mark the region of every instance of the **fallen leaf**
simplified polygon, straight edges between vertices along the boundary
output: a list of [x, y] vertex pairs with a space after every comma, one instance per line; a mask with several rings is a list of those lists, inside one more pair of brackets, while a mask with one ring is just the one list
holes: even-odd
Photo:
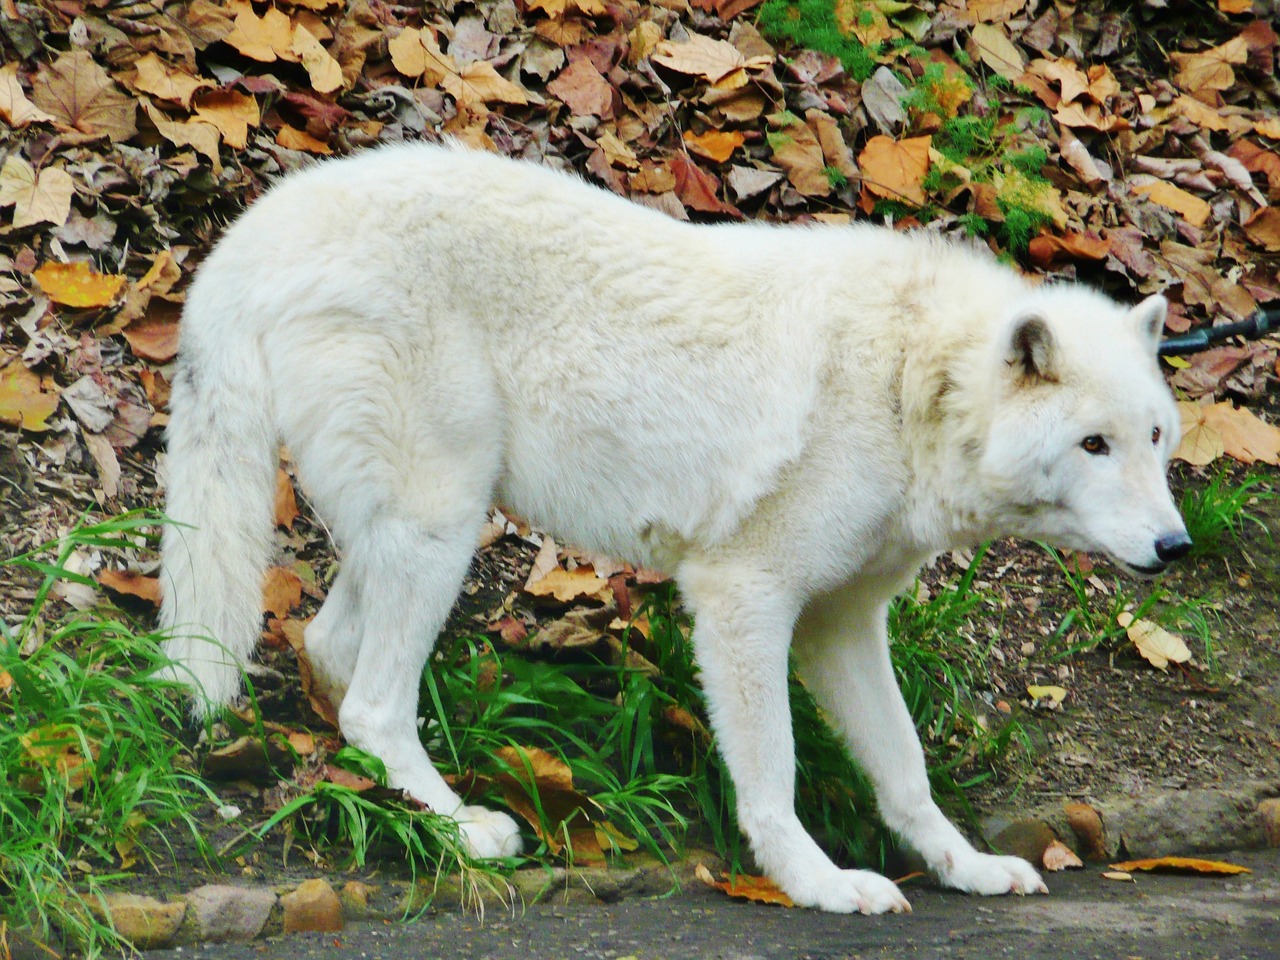
[[1178, 68], [1173, 78], [1174, 84], [1198, 99], [1212, 106], [1218, 105], [1221, 91], [1231, 88], [1235, 82], [1233, 66], [1244, 64], [1248, 58], [1248, 44], [1244, 37], [1238, 36], [1223, 44], [1201, 53], [1187, 54], [1175, 52], [1170, 54], [1170, 60]]
[[741, 213], [732, 205], [719, 199], [719, 179], [702, 168], [681, 152], [672, 154], [668, 163], [668, 168], [676, 180], [675, 192], [682, 204], [689, 208], [703, 212], [724, 214], [735, 217], [741, 217]]
[[614, 116], [614, 91], [612, 86], [599, 72], [589, 58], [584, 57], [566, 67], [554, 80], [547, 84], [547, 92], [570, 107], [574, 114], [580, 116], [592, 115], [606, 120]]
[[717, 882], [704, 864], [700, 863], [695, 867], [695, 876], [706, 885], [721, 891], [732, 897], [762, 903], [778, 905], [790, 908], [795, 907], [795, 903], [768, 878], [739, 874], [732, 878], [726, 873], [722, 873], [723, 880]]
[[820, 143], [814, 133], [805, 123], [796, 121], [779, 130], [768, 132], [768, 142], [775, 162], [786, 174], [788, 179], [798, 192], [806, 196], [828, 196], [832, 191], [832, 185], [825, 172], [825, 160]]
[[526, 92], [500, 75], [488, 61], [474, 61], [464, 66], [457, 74], [448, 74], [441, 80], [441, 86], [456, 99], [461, 106], [470, 106], [483, 103], [497, 102], [515, 104], [525, 104], [529, 102]]
[[281, 59], [297, 62], [299, 58], [293, 51], [293, 25], [287, 15], [275, 8], [268, 9], [261, 18], [257, 17], [247, 3], [236, 16], [233, 28], [224, 38], [224, 42], [230, 45], [243, 55], [260, 62], [271, 62]]
[[1209, 424], [1206, 420], [1208, 405], [1179, 400], [1178, 406], [1181, 417], [1182, 438], [1172, 457], [1196, 466], [1206, 466], [1225, 453], [1224, 441], [1218, 430]]
[[194, 112], [195, 117], [216, 127], [221, 134], [224, 143], [235, 149], [243, 149], [247, 144], [248, 128], [259, 126], [260, 112], [256, 98], [251, 95], [232, 90], [218, 90], [199, 95], [195, 100]]
[[1191, 654], [1185, 643], [1181, 638], [1150, 621], [1136, 618], [1129, 612], [1123, 611], [1117, 615], [1117, 623], [1126, 630], [1126, 634], [1134, 644], [1140, 654], [1154, 666], [1162, 670], [1166, 669], [1169, 662], [1182, 663], [1191, 660]]
[[1251, 869], [1227, 862], [1174, 856], [1167, 856], [1158, 858], [1127, 861], [1110, 865], [1113, 870], [1128, 872], [1138, 871], [1149, 872], [1172, 872], [1202, 874], [1235, 875], [1252, 873]]
[[526, 820], [554, 855], [571, 846], [575, 862], [604, 862], [605, 854], [590, 815], [601, 810], [597, 804], [574, 787], [571, 769], [559, 758], [537, 747], [509, 746], [495, 751], [494, 757], [509, 768], [495, 778], [508, 806]]
[[63, 55], [39, 72], [33, 85], [32, 97], [36, 104], [57, 119], [83, 133], [107, 136], [113, 142], [121, 142], [130, 138], [137, 132], [135, 101], [120, 90], [86, 50], [76, 49]]
[[13, 227], [20, 228], [45, 221], [61, 227], [68, 220], [75, 183], [66, 171], [55, 166], [37, 172], [20, 156], [11, 153], [0, 170], [0, 208], [14, 204]]
[[196, 77], [185, 70], [168, 64], [153, 51], [139, 58], [134, 65], [136, 73], [132, 80], [132, 86], [138, 90], [189, 108], [193, 96], [198, 90], [214, 86], [211, 81]]
[[1073, 851], [1060, 841], [1055, 839], [1046, 849], [1042, 856], [1042, 863], [1045, 869], [1052, 872], [1058, 872], [1070, 868], [1083, 868], [1083, 863]]
[[727, 162], [737, 148], [741, 147], [745, 140], [744, 135], [738, 131], [709, 130], [697, 136], [690, 131], [684, 131], [683, 139], [692, 152], [718, 163]]
[[136, 572], [108, 569], [101, 570], [97, 579], [102, 586], [115, 593], [134, 597], [146, 602], [154, 607], [159, 607], [161, 599], [161, 590], [158, 578], [146, 576]]
[[1096, 809], [1087, 803], [1079, 802], [1067, 802], [1064, 809], [1067, 822], [1078, 841], [1084, 856], [1089, 859], [1100, 860], [1105, 859], [1107, 855], [1104, 826], [1100, 815]]
[[302, 594], [302, 582], [297, 573], [287, 567], [273, 566], [267, 570], [264, 579], [262, 609], [280, 619], [285, 618], [289, 612], [301, 602]]
[[1215, 430], [1221, 437], [1225, 454], [1245, 464], [1251, 464], [1259, 461], [1273, 465], [1280, 465], [1280, 428], [1264, 421], [1247, 408], [1234, 406], [1229, 400], [1208, 406], [1204, 413], [1204, 425]]
[[1033, 700], [1051, 699], [1056, 705], [1062, 703], [1067, 695], [1066, 689], [1060, 686], [1052, 685], [1029, 685], [1026, 690]]
[[1029, 244], [1028, 253], [1033, 263], [1045, 270], [1057, 260], [1065, 258], [1074, 260], [1097, 261], [1105, 260], [1111, 249], [1110, 241], [1093, 235], [1069, 231], [1063, 234], [1043, 234], [1032, 239]]
[[275, 524], [280, 527], [291, 529], [299, 514], [293, 485], [287, 473], [282, 468], [277, 468], [273, 513]]
[[20, 129], [33, 122], [48, 122], [56, 120], [53, 116], [40, 109], [28, 99], [18, 79], [18, 70], [19, 64], [15, 61], [0, 68], [0, 116], [13, 128]]
[[1210, 205], [1203, 200], [1176, 186], [1165, 181], [1153, 178], [1145, 183], [1137, 183], [1135, 187], [1136, 191], [1156, 203], [1179, 214], [1191, 225], [1199, 227], [1205, 224], [1211, 212]]
[[[100, 744], [73, 724], [46, 723], [18, 736], [26, 763], [20, 762], [17, 770], [34, 765], [48, 771], [55, 771], [66, 783], [69, 790], [76, 791], [83, 786], [100, 753]], [[33, 773], [19, 773], [16, 780], [24, 790], [39, 790], [43, 783], [41, 777]]]
[[904, 200], [918, 206], [925, 204], [926, 196], [922, 183], [929, 170], [929, 151], [933, 139], [929, 136], [910, 138], [898, 141], [883, 135], [878, 135], [870, 139], [858, 158], [858, 163], [862, 171], [864, 188], [877, 196], [895, 200]]
[[158, 363], [166, 363], [178, 354], [179, 342], [179, 322], [164, 320], [142, 320], [130, 324], [122, 332], [135, 356]]
[[1269, 252], [1280, 252], [1280, 208], [1269, 206], [1258, 208], [1243, 224], [1243, 228], [1246, 235], [1251, 241]]
[[294, 31], [290, 50], [301, 62], [308, 73], [312, 88], [319, 93], [330, 93], [339, 89], [343, 84], [343, 77], [340, 65], [305, 26], [299, 24]]
[[1106, 871], [1101, 874], [1103, 878], [1115, 881], [1133, 881], [1132, 875], [1126, 872], [1120, 871]]
[[1022, 10], [1027, 5], [1027, 0], [969, 0], [966, 4], [966, 11], [969, 17], [978, 22], [1002, 22], [1011, 18]]
[[971, 55], [980, 60], [996, 73], [1010, 81], [1017, 81], [1025, 71], [1026, 61], [1023, 55], [1011, 41], [1005, 28], [993, 24], [979, 23], [972, 28], [970, 35]]
[[571, 571], [558, 567], [525, 588], [525, 592], [538, 597], [553, 597], [562, 603], [566, 603], [585, 598], [604, 601], [609, 590], [608, 581], [599, 577], [590, 565], [582, 565]]
[[48, 429], [47, 419], [53, 414], [59, 405], [60, 393], [49, 378], [42, 378], [15, 359], [0, 368], [0, 422], [34, 432], [41, 432]]
[[101, 308], [110, 305], [125, 286], [127, 278], [121, 275], [100, 274], [84, 261], [61, 263], [49, 261], [33, 272], [33, 276], [43, 292], [57, 303], [79, 309]]
[[291, 149], [323, 155], [332, 154], [332, 149], [326, 144], [305, 131], [299, 130], [287, 124], [283, 124], [277, 133], [276, 142], [281, 146]]
[[684, 42], [665, 40], [658, 42], [649, 59], [677, 72], [701, 77], [711, 82], [716, 89], [736, 89], [748, 83], [748, 70], [762, 70], [772, 64], [773, 58], [762, 56], [745, 57], [733, 44], [694, 33]]

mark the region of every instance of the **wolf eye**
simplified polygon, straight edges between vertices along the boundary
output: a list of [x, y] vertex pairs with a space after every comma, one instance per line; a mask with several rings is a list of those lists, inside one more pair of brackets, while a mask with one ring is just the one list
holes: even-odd
[[1087, 452], [1094, 455], [1105, 455], [1109, 453], [1109, 447], [1104, 438], [1100, 435], [1089, 435], [1081, 443], [1082, 448]]
[[1152, 441], [1153, 445], [1158, 444], [1160, 439], [1162, 435], [1160, 428], [1158, 426], [1153, 428], [1152, 435]]

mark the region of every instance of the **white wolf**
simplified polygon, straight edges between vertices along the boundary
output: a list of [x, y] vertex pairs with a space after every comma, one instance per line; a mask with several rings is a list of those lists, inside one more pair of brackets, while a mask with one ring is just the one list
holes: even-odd
[[847, 913], [910, 909], [895, 885], [875, 872], [838, 869], [804, 830], [794, 811], [794, 752], [785, 678], [792, 646], [803, 678], [874, 783], [881, 816], [946, 885], [980, 894], [1045, 892], [1027, 861], [977, 852], [932, 802], [921, 748], [889, 666], [885, 606], [933, 553], [997, 535], [1018, 535], [1106, 553], [1125, 569], [1152, 574], [1190, 546], [1164, 477], [1180, 421], [1155, 359], [1166, 303], [1156, 296], [1129, 310], [1081, 286], [1036, 286], [980, 255], [936, 239], [878, 228], [685, 225], [547, 168], [457, 149], [402, 144], [315, 166], [285, 178], [233, 225], [201, 268], [187, 299], [169, 431], [169, 516], [163, 544], [167, 651], [214, 706], [231, 700], [260, 630], [260, 580], [269, 555], [277, 445], [283, 439], [342, 556], [341, 571], [305, 640], [318, 677], [336, 704], [346, 740], [384, 759], [392, 784], [459, 823], [474, 855], [496, 857], [520, 848], [511, 818], [462, 803], [433, 767], [416, 734], [418, 678], [462, 582], [488, 505], [496, 499], [572, 543], [670, 571], [695, 619], [693, 641], [715, 733], [737, 789], [738, 819], [759, 864], [796, 903]]

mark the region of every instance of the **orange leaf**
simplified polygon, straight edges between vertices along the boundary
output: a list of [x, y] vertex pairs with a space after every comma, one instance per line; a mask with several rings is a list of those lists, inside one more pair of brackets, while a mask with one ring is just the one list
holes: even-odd
[[722, 873], [723, 880], [717, 882], [704, 864], [700, 863], [695, 868], [695, 876], [705, 884], [721, 891], [732, 897], [758, 902], [778, 905], [790, 908], [796, 906], [793, 900], [766, 877], [759, 877], [740, 874], [732, 878], [726, 873]]
[[739, 131], [730, 131], [709, 130], [701, 135], [696, 135], [686, 130], [683, 137], [690, 150], [708, 159], [721, 163], [726, 162], [735, 150], [745, 142], [745, 136]]
[[1141, 871], [1179, 872], [1184, 873], [1229, 875], [1246, 874], [1253, 872], [1248, 868], [1226, 862], [1183, 857], [1168, 856], [1159, 858], [1128, 861], [1109, 865], [1112, 869], [1126, 872]]
[[192, 75], [186, 71], [168, 64], [153, 52], [149, 52], [135, 62], [136, 76], [130, 82], [135, 89], [189, 108], [191, 99], [195, 92], [203, 88], [214, 86], [212, 82]]
[[300, 577], [291, 569], [279, 566], [272, 566], [266, 573], [263, 590], [263, 609], [277, 617], [285, 618], [290, 610], [301, 602], [302, 592], [302, 583]]
[[305, 132], [284, 124], [277, 134], [276, 141], [279, 145], [289, 149], [304, 151], [317, 154], [331, 154], [332, 150], [328, 145]]
[[295, 491], [289, 477], [283, 469], [277, 468], [276, 487], [274, 498], [274, 516], [276, 525], [291, 529], [299, 514], [297, 506]]
[[1256, 244], [1269, 252], [1280, 252], [1280, 210], [1275, 207], [1270, 206], [1260, 208], [1251, 215], [1243, 224], [1243, 228], [1247, 237]]
[[234, 149], [243, 149], [247, 144], [248, 127], [257, 127], [260, 121], [260, 112], [255, 96], [232, 90], [216, 90], [197, 96], [195, 103], [195, 116], [200, 120], [211, 124], [217, 128], [226, 144]]
[[112, 303], [126, 283], [126, 277], [119, 275], [106, 275], [98, 273], [85, 262], [59, 263], [49, 261], [34, 272], [33, 276], [41, 288], [54, 302], [77, 308], [93, 308], [104, 307]]
[[1174, 185], [1162, 180], [1155, 180], [1147, 183], [1138, 185], [1135, 190], [1145, 195], [1154, 202], [1179, 214], [1191, 225], [1199, 227], [1204, 225], [1212, 211], [1209, 204], [1203, 200]]
[[130, 324], [122, 332], [135, 356], [159, 363], [169, 362], [177, 353], [179, 344], [179, 325], [176, 321], [153, 320], [144, 320]]
[[268, 9], [260, 19], [247, 4], [236, 17], [233, 30], [224, 38], [224, 42], [238, 50], [242, 55], [261, 62], [272, 62], [280, 58], [296, 63], [299, 58], [292, 50], [293, 26], [287, 15], [276, 9]]
[[1044, 234], [1031, 240], [1028, 252], [1033, 263], [1042, 268], [1048, 268], [1053, 261], [1061, 258], [1081, 260], [1104, 260], [1109, 252], [1111, 246], [1110, 241], [1092, 235], [1069, 231], [1061, 235]]
[[13, 359], [0, 369], [0, 422], [35, 432], [48, 430], [47, 418], [55, 412], [59, 403], [60, 393], [50, 380], [46, 380], [30, 370], [18, 360]]
[[877, 135], [869, 140], [859, 157], [858, 162], [864, 174], [864, 187], [872, 194], [894, 200], [903, 200], [918, 206], [924, 204], [926, 197], [922, 183], [929, 169], [930, 135], [897, 141], [883, 135]]
[[158, 608], [161, 598], [159, 580], [154, 577], [149, 577], [135, 572], [103, 569], [98, 576], [98, 582], [104, 587], [116, 593], [138, 598]]

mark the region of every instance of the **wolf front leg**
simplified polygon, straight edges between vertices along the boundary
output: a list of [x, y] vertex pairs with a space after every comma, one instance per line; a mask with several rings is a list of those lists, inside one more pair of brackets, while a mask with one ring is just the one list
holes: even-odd
[[795, 646], [800, 674], [817, 700], [843, 734], [853, 754], [874, 783], [879, 810], [886, 825], [917, 851], [943, 884], [967, 892], [986, 895], [1048, 893], [1038, 873], [1023, 858], [985, 854], [976, 850], [943, 815], [932, 798], [922, 747], [893, 672], [886, 629], [887, 603], [865, 601], [854, 592], [846, 591], [819, 598], [807, 606], [797, 627]]
[[687, 562], [678, 572], [681, 589], [695, 616], [694, 645], [713, 728], [736, 789], [738, 821], [762, 870], [798, 904], [836, 912], [879, 913], [911, 909], [892, 881], [871, 871], [839, 869], [822, 851], [799, 822], [794, 807], [795, 756], [787, 689], [788, 651], [797, 604], [765, 575], [728, 565]]

